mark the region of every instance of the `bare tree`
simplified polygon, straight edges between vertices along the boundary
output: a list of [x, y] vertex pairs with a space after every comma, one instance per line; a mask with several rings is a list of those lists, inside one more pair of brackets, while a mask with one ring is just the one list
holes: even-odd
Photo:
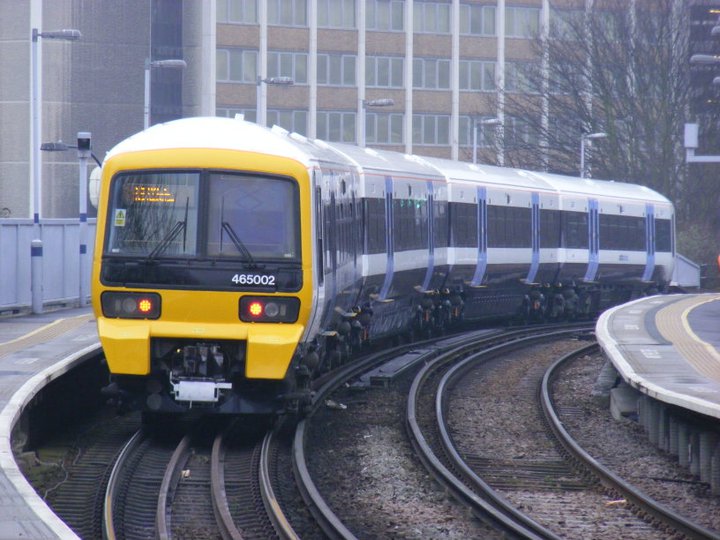
[[685, 170], [682, 132], [688, 96], [687, 37], [687, 3], [676, 0], [597, 0], [590, 9], [554, 13], [548, 38], [538, 37], [534, 44], [537, 59], [547, 58], [545, 70], [541, 61], [522, 66], [522, 86], [517, 93], [506, 88], [506, 115], [515, 119], [514, 129], [506, 130], [506, 160], [508, 165], [546, 169], [553, 172], [579, 175], [581, 134], [604, 132], [608, 137], [594, 140], [587, 156], [594, 177], [640, 183], [656, 189], [676, 202], [682, 198], [682, 181]]

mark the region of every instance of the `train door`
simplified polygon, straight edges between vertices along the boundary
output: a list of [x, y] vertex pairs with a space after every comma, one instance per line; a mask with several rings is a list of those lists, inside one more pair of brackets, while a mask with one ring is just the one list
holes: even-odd
[[597, 200], [593, 199], [588, 201], [588, 265], [584, 281], [588, 282], [595, 281], [597, 277], [599, 266], [599, 245], [600, 241], [599, 234], [599, 205]]
[[533, 192], [531, 196], [531, 265], [526, 279], [526, 283], [534, 283], [536, 278], [539, 266], [540, 242], [540, 202], [539, 193]]
[[428, 255], [427, 268], [422, 287], [423, 291], [429, 289], [431, 279], [434, 271], [435, 261], [434, 221], [435, 221], [433, 182], [427, 181], [427, 195], [426, 195], [428, 214]]
[[323, 179], [319, 170], [313, 170], [313, 181], [314, 189], [312, 194], [314, 210], [313, 217], [313, 224], [315, 239], [315, 257], [314, 264], [315, 284], [313, 297], [312, 320], [308, 321], [308, 327], [306, 335], [313, 335], [318, 332], [323, 322], [320, 316], [324, 309], [326, 299], [325, 288], [325, 256], [323, 202], [323, 197], [321, 185]]
[[485, 277], [488, 263], [487, 250], [488, 241], [487, 234], [488, 229], [487, 222], [487, 191], [485, 187], [477, 187], [477, 239], [478, 237], [477, 263], [474, 275], [471, 281], [471, 286], [477, 287], [481, 285]]
[[652, 204], [646, 204], [645, 229], [646, 253], [646, 263], [642, 279], [645, 283], [651, 281], [654, 272], [655, 264], [655, 230], [654, 207]]
[[379, 300], [385, 300], [389, 294], [394, 274], [394, 261], [393, 216], [393, 181], [391, 176], [385, 177], [385, 208], [386, 254], [387, 258], [386, 267], [386, 271], [383, 284], [379, 296]]

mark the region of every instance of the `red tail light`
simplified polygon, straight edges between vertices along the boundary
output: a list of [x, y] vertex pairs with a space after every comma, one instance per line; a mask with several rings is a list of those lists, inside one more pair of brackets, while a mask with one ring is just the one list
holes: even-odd
[[279, 297], [271, 296], [263, 297], [245, 296], [240, 299], [240, 319], [245, 322], [262, 322], [291, 323], [296, 321], [298, 317], [300, 304], [299, 299], [291, 297]]
[[102, 294], [101, 299], [102, 310], [105, 317], [112, 318], [151, 319], [155, 319], [159, 318], [161, 310], [161, 300], [160, 295], [153, 293], [131, 293], [108, 291]]

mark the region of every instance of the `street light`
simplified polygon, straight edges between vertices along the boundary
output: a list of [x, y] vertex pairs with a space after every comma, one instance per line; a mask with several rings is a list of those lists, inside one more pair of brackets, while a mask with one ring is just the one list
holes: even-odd
[[606, 138], [608, 133], [600, 132], [595, 133], [587, 134], [582, 134], [581, 139], [580, 164], [580, 177], [583, 178], [585, 177], [585, 149], [588, 141], [594, 139]]
[[394, 100], [390, 98], [377, 98], [379, 99], [366, 100], [362, 100], [362, 116], [360, 125], [361, 130], [360, 147], [366, 147], [366, 132], [367, 108], [372, 107], [387, 107], [394, 106]]
[[263, 98], [262, 84], [281, 86], [290, 86], [294, 85], [294, 79], [286, 76], [270, 77], [265, 78], [258, 76], [256, 80], [256, 123], [262, 126], [266, 126], [267, 122], [267, 110], [265, 101]]
[[31, 126], [32, 186], [33, 216], [33, 229], [34, 237], [31, 243], [31, 275], [32, 309], [33, 313], [42, 313], [43, 309], [42, 288], [42, 241], [40, 237], [41, 191], [40, 135], [41, 127], [41, 90], [39, 82], [41, 70], [38, 55], [38, 42], [39, 38], [55, 40], [74, 41], [80, 39], [82, 35], [78, 29], [66, 29], [43, 32], [36, 28], [32, 28], [31, 39]]
[[148, 128], [150, 124], [150, 110], [151, 68], [166, 69], [176, 69], [183, 70], [187, 67], [187, 63], [181, 59], [169, 59], [152, 61], [146, 58], [145, 65], [144, 88], [144, 129]]
[[60, 141], [56, 142], [44, 143], [40, 147], [42, 151], [58, 152], [76, 148], [79, 164], [79, 279], [79, 306], [85, 306], [85, 300], [88, 296], [89, 278], [87, 264], [85, 260], [87, 253], [87, 199], [88, 195], [87, 178], [87, 160], [91, 156], [99, 167], [103, 167], [101, 163], [91, 150], [91, 132], [77, 132], [77, 145], [69, 145]]
[[477, 153], [478, 131], [478, 125], [489, 126], [499, 126], [503, 124], [500, 119], [494, 117], [492, 118], [486, 118], [479, 121], [474, 121], [473, 130], [473, 163], [476, 164], [477, 162]]

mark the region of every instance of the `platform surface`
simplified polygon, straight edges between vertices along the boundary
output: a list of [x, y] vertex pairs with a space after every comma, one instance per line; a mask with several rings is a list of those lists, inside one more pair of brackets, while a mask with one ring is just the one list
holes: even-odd
[[625, 381], [630, 385], [653, 398], [720, 419], [720, 293], [667, 295], [642, 298], [604, 312], [599, 319], [596, 328], [597, 339], [604, 351]]
[[66, 372], [100, 347], [94, 318], [91, 309], [87, 308], [67, 309], [36, 315], [0, 317], [0, 540], [78, 539], [75, 533], [53, 513], [36, 493], [21, 473], [13, 457], [11, 435], [12, 427], [19, 418], [23, 408], [44, 385]]

